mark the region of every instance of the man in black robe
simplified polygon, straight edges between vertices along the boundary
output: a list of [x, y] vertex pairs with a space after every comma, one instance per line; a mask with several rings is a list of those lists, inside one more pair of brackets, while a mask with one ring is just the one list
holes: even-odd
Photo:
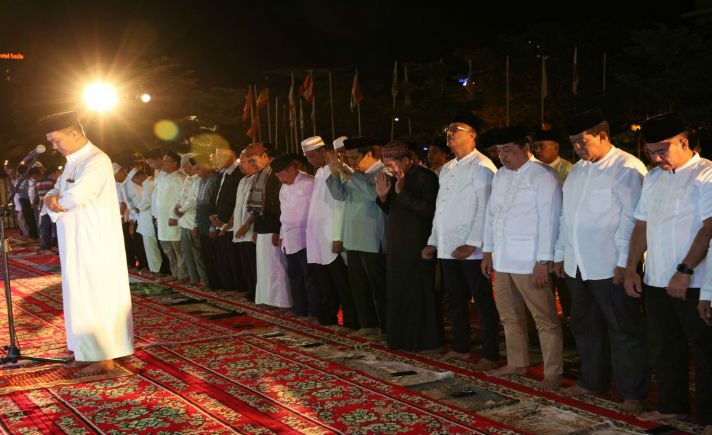
[[430, 234], [438, 189], [438, 178], [433, 172], [414, 162], [406, 144], [394, 140], [382, 148], [382, 161], [388, 168], [376, 176], [377, 203], [387, 215], [386, 234], [388, 250], [386, 255], [387, 319], [394, 319], [388, 325], [387, 341], [390, 348], [415, 351], [435, 349], [443, 344], [442, 311], [434, 289], [435, 262], [422, 259], [421, 253]]

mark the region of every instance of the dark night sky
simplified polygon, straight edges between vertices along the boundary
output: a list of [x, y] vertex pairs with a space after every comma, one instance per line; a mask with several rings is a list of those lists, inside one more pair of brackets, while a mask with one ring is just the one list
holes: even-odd
[[581, 13], [582, 4], [573, 1], [571, 6], [557, 9], [539, 5], [519, 8], [508, 2], [463, 1], [459, 3], [436, 1], [417, 6], [416, 2], [307, 0], [303, 1], [173, 1], [151, 0], [97, 1], [2, 1], [0, 5], [0, 51], [23, 52], [28, 58], [39, 59], [38, 68], [52, 75], [69, 59], [76, 65], [117, 69], [131, 61], [166, 55], [194, 69], [203, 84], [231, 87], [245, 86], [270, 69], [281, 67], [356, 67], [383, 75], [386, 81], [394, 59], [413, 61], [436, 60], [449, 54], [456, 47], [480, 47], [491, 43], [502, 33], [515, 34], [532, 22], [581, 22], [592, 19], [610, 19], [628, 26], [632, 23], [657, 21], [675, 24], [682, 13], [692, 9], [692, 1], [672, 2], [663, 7], [636, 7], [618, 3], [596, 3], [596, 9]]

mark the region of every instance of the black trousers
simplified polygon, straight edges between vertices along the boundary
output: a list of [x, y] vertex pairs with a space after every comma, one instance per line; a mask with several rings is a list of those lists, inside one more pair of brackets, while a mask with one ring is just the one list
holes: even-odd
[[232, 243], [233, 233], [229, 231], [222, 236], [218, 236], [216, 240], [217, 256], [216, 260], [217, 264], [217, 270], [219, 275], [223, 290], [229, 291], [246, 290], [246, 284], [243, 278], [240, 263], [240, 259], [237, 244]]
[[645, 286], [644, 295], [647, 319], [648, 343], [650, 362], [658, 382], [659, 390], [658, 411], [665, 414], [690, 414], [689, 391], [689, 347], [693, 349], [695, 365], [695, 399], [697, 416], [701, 425], [712, 425], [712, 327], [706, 325], [700, 317], [697, 310], [700, 289], [688, 289], [685, 300], [670, 297], [663, 288]]
[[380, 327], [382, 332], [387, 332], [386, 306], [385, 254], [347, 250], [349, 283], [358, 316], [358, 322], [361, 328], [369, 328]]
[[31, 239], [35, 239], [39, 238], [38, 230], [36, 221], [35, 216], [35, 212], [31, 205], [29, 199], [24, 198], [20, 198], [20, 202], [22, 209], [22, 214], [26, 222], [27, 227], [28, 231], [28, 235]]
[[612, 373], [615, 377], [616, 386], [624, 399], [641, 400], [647, 396], [650, 381], [646, 362], [647, 356], [646, 345], [645, 322], [640, 299], [629, 297], [622, 286], [613, 284], [613, 278], [598, 280], [583, 280], [578, 269], [576, 278], [566, 276], [567, 286], [571, 294], [571, 328], [581, 360], [581, 374], [576, 384], [593, 392], [607, 391], [610, 387]]
[[217, 260], [217, 254], [216, 239], [211, 239], [209, 236], [200, 234], [199, 239], [208, 278], [208, 286], [212, 289], [220, 289], [222, 284], [218, 273]]
[[566, 278], [560, 278], [554, 274], [550, 274], [553, 284], [552, 290], [559, 294], [558, 295], [560, 303], [564, 317], [569, 318], [571, 315], [571, 294], [569, 290], [567, 285]]
[[286, 254], [287, 262], [287, 273], [292, 300], [292, 311], [299, 316], [307, 316], [318, 317], [320, 302], [320, 294], [312, 268], [307, 264], [307, 258], [306, 249], [304, 249], [292, 254]]
[[256, 266], [256, 246], [254, 242], [248, 241], [250, 242], [240, 242], [236, 244], [239, 253], [241, 270], [245, 282], [247, 293], [248, 291], [247, 298], [254, 301], [256, 288], [257, 277]]
[[452, 349], [457, 352], [464, 353], [470, 352], [470, 325], [469, 304], [470, 298], [474, 297], [475, 303], [481, 324], [483, 356], [490, 361], [499, 361], [499, 317], [494, 300], [491, 282], [481, 272], [481, 260], [466, 260], [440, 259], [445, 296], [448, 304], [450, 321], [452, 325]]
[[136, 230], [138, 224], [134, 220], [133, 225], [134, 231], [131, 237], [132, 248], [135, 257], [138, 262], [138, 269], [148, 269], [148, 263], [143, 242], [143, 238], [141, 234], [137, 233]]
[[326, 325], [338, 324], [338, 319], [337, 317], [340, 305], [342, 310], [342, 322], [344, 327], [355, 329], [359, 329], [358, 314], [349, 283], [348, 272], [346, 265], [341, 255], [338, 255], [333, 262], [327, 265], [315, 264], [310, 264], [313, 269], [321, 295], [321, 302], [319, 312], [319, 320], [321, 324]]
[[122, 221], [122, 227], [127, 264], [130, 269], [136, 268], [136, 259], [134, 254], [133, 245], [131, 238], [129, 229], [130, 223]]

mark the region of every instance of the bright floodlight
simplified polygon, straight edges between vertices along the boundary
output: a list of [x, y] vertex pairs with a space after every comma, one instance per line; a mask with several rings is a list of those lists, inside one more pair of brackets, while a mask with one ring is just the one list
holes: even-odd
[[88, 107], [93, 110], [102, 111], [110, 110], [114, 108], [118, 101], [118, 96], [116, 90], [110, 85], [105, 83], [97, 82], [87, 86], [84, 93], [84, 99]]
[[147, 103], [150, 102], [151, 98], [151, 96], [147, 93], [145, 93], [141, 95], [140, 98], [143, 103]]

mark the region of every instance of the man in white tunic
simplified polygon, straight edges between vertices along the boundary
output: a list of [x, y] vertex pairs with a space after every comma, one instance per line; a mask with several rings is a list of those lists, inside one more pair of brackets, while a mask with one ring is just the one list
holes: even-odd
[[243, 276], [245, 281], [246, 289], [245, 298], [254, 302], [257, 278], [256, 253], [256, 246], [253, 239], [254, 215], [248, 210], [247, 205], [252, 187], [258, 171], [250, 164], [243, 150], [240, 155], [239, 164], [239, 168], [243, 175], [238, 184], [236, 195], [235, 204], [230, 222], [232, 230], [234, 228], [232, 242], [236, 244]]
[[274, 159], [270, 164], [272, 171], [282, 184], [279, 194], [280, 204], [280, 245], [287, 258], [287, 271], [292, 299], [292, 312], [298, 316], [307, 317], [306, 321], [313, 324], [318, 323], [318, 312], [320, 304], [320, 293], [315, 281], [313, 269], [308, 265], [306, 247], [306, 228], [309, 205], [314, 183], [312, 176], [299, 170], [293, 156], [281, 156]]
[[486, 214], [483, 248], [482, 272], [488, 278], [494, 273], [495, 301], [504, 330], [506, 343], [507, 365], [486, 373], [492, 376], [513, 374], [524, 375], [530, 363], [526, 308], [532, 313], [538, 331], [544, 362], [544, 379], [538, 384], [538, 388], [546, 391], [555, 389], [561, 384], [563, 369], [563, 338], [549, 276], [549, 264], [553, 259], [555, 242], [558, 235], [558, 222], [561, 206], [561, 187], [557, 176], [551, 168], [531, 156], [525, 129], [516, 126], [490, 131], [484, 135], [483, 141], [489, 145], [495, 145], [500, 159], [503, 165], [494, 176]]
[[44, 200], [52, 220], [57, 223], [58, 242], [61, 264], [64, 311], [68, 349], [73, 352], [76, 364], [91, 363], [80, 372], [81, 376], [96, 374], [115, 369], [114, 359], [132, 354], [134, 350], [131, 302], [118, 202], [111, 162], [108, 156], [87, 139], [79, 122], [76, 112], [65, 112], [47, 117], [40, 121], [39, 126], [55, 149], [68, 159], [64, 171]]
[[207, 276], [198, 237], [193, 237], [193, 229], [195, 228], [196, 202], [198, 194], [199, 182], [199, 177], [197, 174], [197, 165], [194, 170], [195, 161], [192, 158], [196, 155], [192, 153], [186, 153], [181, 158], [181, 167], [186, 176], [178, 201], [174, 208], [174, 213], [180, 217], [178, 224], [181, 230], [181, 248], [185, 266], [188, 272], [191, 284], [196, 285], [200, 283], [207, 283]]
[[182, 189], [185, 176], [179, 171], [180, 157], [177, 153], [170, 151], [163, 156], [163, 171], [165, 175], [155, 187], [154, 192], [156, 209], [154, 213], [156, 219], [158, 239], [163, 250], [168, 258], [172, 277], [165, 281], [182, 280], [187, 275], [180, 243], [181, 233], [178, 223], [179, 217], [175, 212], [174, 206], [179, 203], [179, 196]]
[[[319, 136], [306, 138], [301, 144], [304, 155], [316, 170], [313, 189], [309, 204], [306, 233], [307, 262], [314, 266], [314, 271], [322, 297], [319, 318], [320, 324], [331, 325], [338, 323], [337, 315], [341, 304], [343, 327], [349, 330], [358, 330], [358, 318], [353, 297], [350, 290], [346, 265], [342, 256], [343, 248], [343, 232], [344, 202], [333, 198], [326, 181], [332, 173], [326, 161], [335, 151], [330, 149]], [[333, 149], [343, 149], [343, 141], [348, 138], [343, 136], [333, 141]]]
[[137, 203], [138, 218], [136, 232], [142, 236], [143, 244], [146, 254], [148, 266], [151, 273], [157, 274], [160, 272], [162, 261], [161, 253], [156, 236], [156, 230], [153, 223], [153, 217], [151, 211], [151, 203], [154, 186], [154, 177], [150, 176], [139, 170], [132, 176], [132, 182], [141, 187], [140, 196]]
[[581, 359], [581, 372], [576, 385], [563, 390], [563, 395], [574, 396], [595, 392], [600, 393], [610, 389], [612, 372], [618, 390], [623, 397], [622, 411], [636, 413], [642, 411], [642, 401], [648, 392], [649, 380], [646, 368], [645, 327], [639, 301], [626, 295], [622, 287], [628, 253], [630, 235], [635, 223], [633, 213], [639, 197], [646, 169], [640, 160], [611, 144], [609, 126], [599, 109], [574, 114], [567, 122], [567, 132], [580, 159], [571, 170], [563, 187], [563, 204], [558, 239], [555, 251], [554, 273], [566, 280], [572, 298], [571, 327]]
[[[651, 161], [657, 165], [646, 176], [635, 214], [637, 221], [631, 237], [625, 281], [626, 293], [635, 298], [644, 297], [647, 319], [647, 332], [649, 360], [657, 380], [659, 395], [656, 410], [642, 415], [641, 420], [652, 421], [685, 417], [690, 413], [689, 392], [689, 348], [693, 349], [695, 365], [695, 399], [698, 422], [706, 428], [701, 433], [712, 434], [712, 321], [708, 318], [701, 318], [698, 308], [712, 299], [709, 289], [710, 262], [708, 248], [712, 231], [712, 163], [693, 151], [681, 118], [677, 113], [667, 113], [646, 120], [642, 125], [642, 132]], [[635, 269], [647, 248], [643, 286]]]
[[473, 296], [481, 324], [483, 357], [473, 369], [479, 371], [495, 368], [499, 360], [499, 318], [493, 297], [491, 283], [481, 272], [482, 247], [486, 208], [491, 190], [491, 181], [496, 170], [491, 160], [475, 148], [477, 118], [469, 112], [458, 113], [447, 129], [447, 142], [455, 157], [443, 166], [439, 179], [440, 185], [436, 202], [436, 210], [428, 243], [421, 253], [424, 259], [439, 258], [442, 266], [443, 282], [452, 324], [452, 349], [442, 356], [441, 360], [470, 358], [470, 322], [469, 307], [470, 301]]

